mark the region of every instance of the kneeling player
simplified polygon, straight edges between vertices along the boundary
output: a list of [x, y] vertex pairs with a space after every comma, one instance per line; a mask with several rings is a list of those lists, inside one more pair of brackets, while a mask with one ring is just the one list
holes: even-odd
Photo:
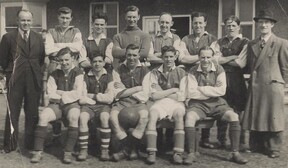
[[[80, 149], [80, 153], [78, 157], [78, 160], [82, 161], [86, 160], [87, 156], [88, 142], [88, 120], [95, 120], [100, 123], [101, 153], [100, 160], [105, 161], [109, 160], [109, 146], [111, 134], [111, 130], [109, 127], [109, 120], [111, 108], [111, 104], [114, 99], [114, 82], [120, 82], [120, 78], [118, 74], [114, 71], [108, 73], [106, 69], [104, 68], [105, 64], [105, 56], [100, 55], [100, 53], [96, 53], [91, 56], [90, 57], [92, 68], [84, 77], [85, 84], [84, 85], [84, 92], [85, 96], [81, 99], [79, 101], [81, 105], [80, 124], [80, 133], [79, 137]], [[97, 128], [90, 128], [93, 129]]]
[[195, 137], [196, 133], [195, 126], [196, 122], [206, 117], [207, 116], [226, 121], [229, 123], [229, 135], [231, 143], [232, 156], [231, 160], [236, 163], [240, 164], [244, 164], [248, 162], [248, 161], [240, 155], [239, 150], [240, 130], [241, 130], [239, 122], [238, 115], [230, 108], [225, 100], [221, 96], [225, 95], [226, 87], [226, 78], [224, 70], [221, 66], [212, 62], [212, 58], [214, 54], [213, 50], [208, 46], [206, 47], [202, 47], [199, 52], [199, 58], [200, 64], [190, 69], [188, 76], [181, 81], [180, 88], [181, 93], [187, 98], [187, 110], [185, 120], [185, 131], [187, 147], [188, 156], [184, 160], [184, 164], [192, 164], [195, 160]]
[[157, 150], [156, 145], [157, 135], [156, 128], [156, 124], [158, 120], [167, 119], [171, 120], [175, 122], [174, 135], [174, 139], [175, 139], [173, 151], [174, 151], [173, 160], [174, 164], [181, 164], [183, 160], [182, 155], [184, 151], [184, 125], [183, 120], [185, 113], [185, 107], [183, 102], [178, 101], [178, 95], [176, 94], [179, 90], [179, 85], [181, 80], [185, 75], [185, 71], [182, 69], [175, 66], [175, 61], [177, 58], [177, 52], [173, 46], [164, 46], [161, 50], [163, 64], [159, 67], [154, 69], [149, 73], [145, 77], [143, 83], [143, 91], [146, 92], [153, 101], [153, 103], [149, 111], [149, 120], [146, 133], [147, 137], [147, 150], [148, 154], [147, 161], [150, 165], [156, 162], [156, 152]]
[[61, 66], [61, 68], [54, 71], [49, 78], [47, 84], [47, 90], [49, 98], [50, 103], [43, 111], [39, 113], [39, 120], [38, 125], [35, 131], [35, 136], [34, 153], [31, 159], [31, 163], [38, 163], [42, 158], [43, 145], [45, 138], [47, 134], [47, 126], [49, 122], [64, 118], [63, 119], [69, 124], [66, 144], [64, 148], [64, 155], [63, 162], [68, 164], [72, 162], [72, 156], [71, 154], [78, 138], [78, 122], [80, 114], [80, 106], [78, 102], [83, 91], [83, 72], [79, 68], [75, 67], [73, 63], [74, 59], [74, 53], [70, 50], [71, 49], [67, 47], [60, 50], [57, 54], [57, 56]]

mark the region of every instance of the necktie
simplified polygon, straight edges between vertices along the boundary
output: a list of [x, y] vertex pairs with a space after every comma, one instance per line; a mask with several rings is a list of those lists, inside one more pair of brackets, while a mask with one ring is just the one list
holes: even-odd
[[24, 36], [24, 41], [27, 42], [28, 42], [28, 36], [27, 31], [24, 31], [23, 38]]
[[262, 39], [260, 44], [260, 48], [263, 49], [266, 43], [264, 39]]

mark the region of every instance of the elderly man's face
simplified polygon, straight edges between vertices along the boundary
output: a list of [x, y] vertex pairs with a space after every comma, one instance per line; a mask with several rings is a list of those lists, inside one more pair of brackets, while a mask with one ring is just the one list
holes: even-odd
[[22, 31], [26, 31], [30, 30], [31, 27], [33, 23], [33, 18], [31, 13], [27, 11], [21, 11], [18, 16], [17, 22], [18, 26]]

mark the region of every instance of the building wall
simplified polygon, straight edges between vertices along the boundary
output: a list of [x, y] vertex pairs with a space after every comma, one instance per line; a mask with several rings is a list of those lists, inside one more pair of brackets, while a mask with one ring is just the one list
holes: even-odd
[[[153, 16], [158, 15], [162, 12], [170, 12], [173, 14], [191, 14], [192, 11], [199, 11], [207, 13], [208, 19], [207, 31], [217, 36], [218, 7], [218, 1], [212, 0], [176, 0], [178, 1], [172, 0], [118, 0], [119, 4], [119, 32], [125, 28], [124, 13], [124, 9], [129, 5], [135, 5], [140, 8], [140, 16]], [[72, 25], [74, 25], [80, 29], [83, 35], [83, 37], [87, 37], [89, 33], [89, 6], [90, 2], [105, 2], [105, 0], [50, 0], [47, 4], [47, 28], [51, 28], [58, 24], [57, 15], [57, 8], [64, 6], [70, 7], [73, 11], [73, 18]], [[142, 28], [142, 18], [138, 23], [140, 28]], [[107, 2], [116, 1], [117, 0], [111, 0]]]
[[[278, 20], [273, 29], [273, 32], [280, 37], [287, 39], [288, 39], [288, 1], [286, 0], [278, 0], [279, 2], [279, 3], [275, 0], [256, 0], [256, 16], [259, 11], [265, 9], [263, 10], [268, 10], [272, 12], [274, 16], [275, 19]], [[259, 35], [259, 31], [257, 29], [257, 24], [256, 26], [256, 35]], [[282, 8], [280, 6], [281, 4]]]

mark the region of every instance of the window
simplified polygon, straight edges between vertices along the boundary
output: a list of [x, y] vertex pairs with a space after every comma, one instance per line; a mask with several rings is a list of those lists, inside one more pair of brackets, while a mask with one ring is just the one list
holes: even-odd
[[[191, 15], [173, 15], [173, 21], [174, 23], [171, 29], [175, 31], [175, 35], [176, 34], [182, 38], [186, 35], [189, 34], [191, 34]], [[143, 16], [143, 24], [142, 22], [143, 27], [143, 31], [149, 33], [152, 38], [157, 34], [160, 30], [158, 22], [159, 16]]]
[[218, 38], [221, 38], [224, 34], [225, 36], [224, 27], [224, 22], [223, 22], [228, 16], [233, 15], [238, 16], [241, 21], [241, 33], [242, 33], [244, 37], [246, 37], [250, 39], [254, 39], [255, 35], [255, 26], [253, 20], [254, 15], [255, 17], [255, 0], [219, 0], [219, 6], [218, 27]]
[[5, 33], [17, 28], [16, 16], [17, 12], [18, 11], [22, 9], [26, 9], [30, 10], [33, 14], [33, 24], [31, 29], [35, 30], [35, 31], [39, 32], [43, 29], [47, 29], [46, 20], [46, 2], [9, 2], [5, 3], [1, 3], [1, 17], [2, 15], [1, 22], [1, 36], [5, 34]]
[[107, 28], [107, 33], [106, 31], [107, 37], [111, 38], [120, 31], [118, 30], [119, 20], [119, 7], [118, 2], [92, 2], [94, 3], [90, 3], [90, 29], [89, 31], [91, 35], [92, 29], [92, 18], [93, 14], [98, 12], [102, 12], [106, 13], [108, 17]]

